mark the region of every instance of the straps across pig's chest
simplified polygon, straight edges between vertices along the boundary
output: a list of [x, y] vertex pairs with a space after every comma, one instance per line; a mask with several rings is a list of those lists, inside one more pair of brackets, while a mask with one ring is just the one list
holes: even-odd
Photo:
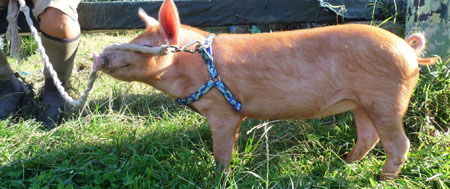
[[197, 49], [197, 51], [203, 59], [208, 69], [210, 76], [209, 80], [192, 94], [185, 98], [177, 99], [177, 103], [185, 105], [192, 103], [198, 100], [213, 88], [216, 87], [237, 112], [240, 112], [242, 105], [235, 97], [223, 82], [218, 74], [215, 66], [213, 57], [212, 52], [212, 43], [215, 36], [216, 35], [212, 34], [208, 36], [204, 45]]

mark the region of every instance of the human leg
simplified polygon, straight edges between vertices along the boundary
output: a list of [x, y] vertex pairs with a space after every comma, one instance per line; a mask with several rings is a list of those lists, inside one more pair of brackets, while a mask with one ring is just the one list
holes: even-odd
[[[69, 81], [73, 66], [75, 56], [78, 48], [80, 36], [80, 27], [77, 19], [76, 11], [76, 7], [79, 1], [47, 0], [36, 0], [34, 12], [39, 19], [42, 33], [42, 42], [51, 63], [63, 85], [66, 86]], [[64, 109], [65, 101], [57, 90], [52, 78], [48, 70], [44, 68], [45, 82], [44, 91], [41, 99], [49, 106], [40, 114], [38, 116], [37, 120], [42, 121], [44, 126], [48, 128], [54, 127], [60, 119], [60, 114]]]

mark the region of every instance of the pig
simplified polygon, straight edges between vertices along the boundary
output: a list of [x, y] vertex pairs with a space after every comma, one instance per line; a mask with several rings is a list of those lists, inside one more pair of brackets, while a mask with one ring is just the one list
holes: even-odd
[[[410, 98], [419, 76], [419, 64], [433, 65], [439, 58], [420, 58], [425, 45], [425, 37], [419, 33], [413, 34], [405, 40], [383, 29], [366, 25], [347, 24], [310, 29], [258, 34], [220, 34], [215, 37], [212, 44], [212, 53], [218, 74], [234, 96], [242, 103], [241, 111], [236, 111], [215, 87], [199, 99], [188, 105], [206, 118], [210, 125], [213, 138], [213, 148], [215, 161], [221, 165], [223, 170], [227, 172], [241, 121], [246, 118], [278, 120], [291, 119], [316, 119], [353, 110], [357, 132], [357, 142], [345, 159], [348, 162], [362, 160], [380, 139], [386, 154], [386, 161], [381, 173], [381, 179], [396, 179], [406, 159], [410, 144], [403, 127], [402, 120], [407, 110]], [[184, 98], [194, 92], [210, 78], [209, 73], [201, 56], [197, 53], [193, 54], [184, 52], [172, 53], [162, 56], [126, 50], [105, 49], [100, 56], [94, 52], [94, 66], [106, 74], [123, 81], [136, 81], [148, 84], [173, 97]], [[180, 46], [196, 40], [204, 41], [209, 33], [186, 25], [181, 25], [177, 8], [172, 0], [165, 0], [161, 6], [158, 21], [142, 11], [137, 12], [139, 16], [147, 25], [144, 33], [132, 40], [129, 44], [151, 47], [166, 45]]]

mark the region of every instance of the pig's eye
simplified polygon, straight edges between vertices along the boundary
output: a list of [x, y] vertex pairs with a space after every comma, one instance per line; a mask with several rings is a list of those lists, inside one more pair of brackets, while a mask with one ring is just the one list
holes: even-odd
[[142, 46], [150, 47], [154, 47], [152, 45], [145, 44]]

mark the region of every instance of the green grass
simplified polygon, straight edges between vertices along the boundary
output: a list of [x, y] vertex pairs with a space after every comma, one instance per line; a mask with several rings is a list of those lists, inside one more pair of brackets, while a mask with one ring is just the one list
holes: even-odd
[[[35, 113], [39, 111], [39, 102], [31, 98], [16, 118], [0, 122], [0, 188], [98, 188], [113, 187], [136, 188], [211, 188], [220, 186], [212, 153], [212, 142], [210, 130], [205, 118], [183, 106], [176, 105], [175, 100], [144, 84], [120, 82], [102, 74], [96, 83], [88, 105], [81, 110], [69, 111], [61, 125], [53, 130], [43, 130], [35, 120]], [[318, 120], [302, 121], [266, 121], [244, 120], [231, 167], [233, 173], [225, 178], [228, 187], [235, 188], [366, 188], [448, 188], [450, 184], [450, 139], [449, 130], [450, 112], [449, 105], [450, 67], [449, 62], [440, 63], [430, 70], [422, 66], [422, 75], [411, 102], [405, 123], [411, 143], [409, 157], [398, 180], [383, 182], [378, 179], [384, 160], [384, 152], [379, 144], [363, 161], [349, 164], [343, 162], [343, 157], [355, 145], [356, 133], [351, 112]], [[101, 52], [104, 47], [112, 43], [126, 42], [136, 36], [136, 31], [108, 34], [87, 34], [83, 36], [76, 60], [77, 64], [72, 79], [74, 90], [73, 95], [79, 97], [86, 84], [92, 61], [92, 51]], [[36, 94], [44, 82], [40, 70], [43, 66], [39, 54], [31, 54], [22, 65], [12, 64], [15, 69], [30, 73], [24, 79], [33, 83]]]

